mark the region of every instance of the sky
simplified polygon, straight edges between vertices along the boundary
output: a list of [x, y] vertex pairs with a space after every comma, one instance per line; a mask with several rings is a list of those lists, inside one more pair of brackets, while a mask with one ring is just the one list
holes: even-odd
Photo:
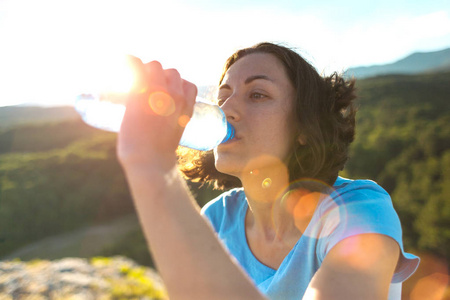
[[216, 84], [224, 62], [235, 50], [264, 41], [281, 43], [295, 49], [315, 66], [320, 73], [327, 74], [352, 67], [391, 63], [415, 52], [426, 52], [450, 48], [450, 0], [352, 0], [346, 1], [316, 0], [191, 0], [122, 0], [0, 0], [0, 106], [30, 103], [41, 105], [70, 105], [78, 95], [99, 75], [91, 71], [93, 65], [108, 64], [124, 53], [139, 57], [145, 62], [158, 59], [165, 68], [177, 68], [182, 77], [200, 86]]

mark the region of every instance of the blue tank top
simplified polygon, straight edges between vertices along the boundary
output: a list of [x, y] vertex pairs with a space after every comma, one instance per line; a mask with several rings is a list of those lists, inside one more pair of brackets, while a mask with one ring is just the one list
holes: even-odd
[[391, 199], [388, 193], [373, 181], [367, 180], [351, 180], [338, 177], [333, 187], [333, 192], [319, 202], [311, 220], [303, 234], [294, 247], [285, 258], [277, 270], [270, 268], [259, 261], [252, 253], [247, 242], [245, 230], [245, 218], [248, 206], [243, 188], [234, 189], [224, 193], [204, 206], [202, 212], [211, 223], [219, 238], [260, 290], [271, 299], [297, 300], [302, 298], [311, 280], [329, 251], [340, 241], [348, 237], [365, 233], [376, 233], [386, 235], [394, 239], [400, 245], [401, 253], [395, 273], [392, 279], [392, 283], [399, 283], [405, 280], [416, 271], [419, 263], [419, 257], [403, 252], [402, 231], [399, 218], [393, 207]]

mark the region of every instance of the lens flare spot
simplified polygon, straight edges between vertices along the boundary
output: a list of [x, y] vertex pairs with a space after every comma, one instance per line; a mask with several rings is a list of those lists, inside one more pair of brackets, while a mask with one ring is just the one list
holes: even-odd
[[262, 154], [264, 155], [259, 155], [249, 160], [242, 170], [242, 181], [247, 181], [253, 184], [255, 188], [249, 189], [246, 193], [247, 196], [261, 202], [272, 202], [281, 198], [286, 188], [289, 184], [289, 174], [288, 169], [284, 162], [278, 158], [270, 155]]
[[[328, 236], [343, 222], [346, 222], [346, 216], [347, 212], [345, 207], [338, 205], [339, 201], [330, 197], [334, 189], [325, 183], [315, 179], [305, 178], [291, 183], [288, 188], [288, 192], [283, 195], [282, 202], [286, 210], [292, 217], [296, 226], [303, 234], [311, 237], [320, 238]], [[339, 198], [337, 194], [336, 197]]]
[[262, 182], [262, 188], [265, 189], [269, 188], [272, 184], [272, 179], [270, 178], [265, 178]]
[[309, 191], [305, 189], [296, 189], [294, 190], [289, 191], [283, 196], [283, 200], [282, 200], [287, 211], [292, 215], [294, 214], [294, 211], [297, 204], [300, 200], [300, 198], [304, 196], [305, 194], [309, 193]]
[[175, 109], [175, 104], [173, 99], [168, 94], [164, 92], [159, 91], [151, 94], [150, 94], [148, 102], [150, 107], [155, 114], [162, 116], [169, 116], [174, 113]]
[[424, 277], [418, 281], [411, 293], [410, 299], [413, 300], [425, 299], [434, 300], [438, 300], [443, 299], [449, 281], [449, 277], [447, 274], [439, 273], [434, 273], [430, 275], [425, 277]]
[[434, 300], [449, 299], [450, 292], [450, 288], [448, 285], [450, 279], [447, 259], [443, 257], [437, 256], [431, 253], [423, 252], [416, 252], [415, 254], [421, 258], [421, 261], [417, 270], [408, 280], [403, 283], [402, 292], [406, 297], [408, 299], [414, 300], [423, 299], [429, 299]]
[[296, 219], [302, 219], [311, 217], [314, 212], [317, 205], [319, 201], [322, 196], [322, 194], [318, 192], [313, 192], [307, 194], [303, 196], [297, 204], [294, 209], [293, 214]]
[[147, 87], [143, 86], [138, 87], [136, 89], [136, 93], [141, 94], [143, 94], [147, 92]]
[[186, 115], [181, 115], [178, 119], [178, 123], [181, 127], [185, 128], [189, 121], [190, 121], [190, 117]]
[[317, 206], [318, 202], [324, 197], [328, 195], [317, 192], [312, 192], [308, 190], [303, 188], [292, 190], [287, 193], [283, 196], [283, 202], [287, 211], [291, 214], [294, 219], [294, 222], [297, 228], [303, 233], [306, 229], [311, 220]]
[[253, 175], [257, 176], [259, 174], [259, 170], [257, 169], [253, 170], [252, 171], [251, 169], [250, 174]]

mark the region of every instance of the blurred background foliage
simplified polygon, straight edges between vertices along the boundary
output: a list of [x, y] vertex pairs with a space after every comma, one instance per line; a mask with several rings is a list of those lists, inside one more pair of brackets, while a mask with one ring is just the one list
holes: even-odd
[[357, 135], [351, 149], [350, 158], [343, 175], [353, 178], [369, 178], [375, 180], [391, 194], [394, 205], [402, 221], [404, 233], [404, 243], [407, 248], [428, 251], [449, 258], [450, 240], [450, 88], [450, 73], [440, 73], [411, 76], [385, 76], [358, 81], [360, 111], [357, 120]]

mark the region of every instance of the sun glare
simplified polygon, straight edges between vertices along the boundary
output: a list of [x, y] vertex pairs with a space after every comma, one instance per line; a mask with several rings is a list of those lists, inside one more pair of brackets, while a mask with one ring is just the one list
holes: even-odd
[[118, 56], [116, 60], [107, 62], [99, 71], [102, 73], [101, 79], [99, 82], [99, 87], [104, 91], [114, 93], [126, 93], [130, 91], [132, 87], [136, 80], [136, 76], [129, 62], [125, 56], [121, 57]]
[[112, 95], [117, 94], [125, 94], [131, 91], [131, 90], [137, 81], [137, 76], [126, 55], [106, 55], [100, 58], [92, 58], [86, 59], [88, 62], [82, 73], [82, 77], [81, 81], [83, 82], [80, 93]]

